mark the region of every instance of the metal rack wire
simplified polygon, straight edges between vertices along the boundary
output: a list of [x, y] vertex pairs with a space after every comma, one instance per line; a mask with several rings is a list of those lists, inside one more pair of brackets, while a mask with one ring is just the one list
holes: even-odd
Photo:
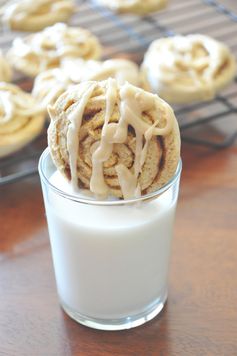
[[[71, 25], [76, 25], [87, 28], [98, 36], [104, 47], [104, 58], [119, 56], [125, 56], [138, 62], [142, 60], [144, 52], [152, 41], [156, 38], [178, 34], [199, 33], [209, 35], [226, 43], [237, 57], [237, 15], [218, 1], [212, 0], [188, 0], [170, 1], [170, 6], [161, 12], [142, 17], [128, 15], [118, 16], [107, 9], [99, 6], [96, 0], [78, 1], [78, 10], [71, 21]], [[213, 148], [223, 148], [232, 144], [237, 136], [237, 77], [234, 82], [211, 102], [198, 103], [174, 107], [176, 115], [179, 121], [182, 137], [184, 141]], [[16, 156], [0, 160], [0, 185], [8, 184], [37, 173], [37, 162], [40, 153], [46, 145], [45, 131], [42, 136], [20, 152]], [[0, 47], [5, 50], [10, 46], [11, 42], [18, 34], [14, 31], [0, 35]], [[29, 80], [19, 75], [14, 81], [25, 88], [32, 86]], [[227, 121], [235, 121], [236, 131], [228, 132]]]

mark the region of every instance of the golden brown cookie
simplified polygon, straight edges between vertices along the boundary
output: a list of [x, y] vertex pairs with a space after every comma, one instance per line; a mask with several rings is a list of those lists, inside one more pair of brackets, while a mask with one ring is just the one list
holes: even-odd
[[178, 125], [171, 107], [156, 95], [147, 92], [128, 83], [119, 86], [115, 79], [110, 79], [100, 82], [92, 81], [84, 82], [71, 88], [61, 95], [54, 105], [48, 108], [51, 120], [48, 132], [48, 141], [52, 157], [56, 166], [63, 175], [69, 179], [74, 187], [91, 190], [97, 196], [113, 195], [122, 198], [130, 198], [145, 194], [156, 190], [168, 182], [175, 173], [180, 157], [180, 137]]
[[18, 87], [12, 84], [2, 83], [0, 85], [0, 157], [6, 156], [18, 150], [29, 143], [31, 141], [41, 132], [45, 121], [45, 115], [42, 110], [31, 95], [23, 91]]
[[104, 61], [100, 61], [90, 60], [86, 61], [82, 59], [73, 58], [71, 59], [65, 59], [62, 63], [62, 68], [68, 75], [74, 83], [79, 83], [86, 80], [105, 80], [110, 77], [116, 79], [119, 84], [123, 84], [127, 81], [132, 84], [136, 86], [140, 86], [141, 82], [140, 73], [138, 65], [130, 60], [117, 58], [111, 59]]
[[50, 104], [54, 104], [58, 98], [72, 83], [71, 79], [68, 76], [61, 68], [54, 68], [43, 72], [38, 75], [35, 79], [33, 88], [32, 92], [32, 96], [36, 99], [40, 106], [47, 112], [47, 106]]
[[177, 36], [159, 39], [153, 42], [145, 55], [142, 67], [143, 76], [149, 83], [153, 92], [157, 93], [164, 99], [171, 103], [187, 103], [195, 101], [204, 101], [213, 99], [218, 91], [227, 85], [234, 77], [236, 73], [236, 62], [234, 57], [225, 45], [207, 36], [195, 34], [186, 36]]
[[72, 59], [66, 59], [62, 62], [62, 66], [59, 68], [50, 69], [39, 74], [35, 79], [32, 94], [42, 106], [46, 109], [49, 104], [53, 104], [62, 93], [71, 85], [76, 84], [88, 80], [104, 80], [110, 77], [115, 78], [119, 84], [123, 84], [127, 81], [132, 84], [138, 86], [142, 86], [143, 84], [138, 66], [134, 62], [123, 59], [111, 59], [103, 62], [101, 61], [90, 60], [86, 61], [79, 58]]
[[0, 13], [3, 24], [7, 27], [13, 30], [24, 31], [39, 31], [43, 29], [48, 26], [52, 25], [58, 22], [66, 22], [70, 17], [75, 9], [75, 5], [73, 1], [69, 0], [38, 0], [34, 1], [30, 0], [13, 0], [8, 2], [0, 9]]
[[1, 50], [0, 52], [0, 81], [4, 81], [7, 82], [11, 81], [12, 75], [12, 71], [10, 66], [8, 62], [4, 56], [3, 57]]
[[109, 7], [111, 10], [120, 13], [130, 13], [140, 15], [145, 15], [149, 13], [158, 11], [162, 9], [166, 6], [167, 2], [167, 0], [98, 0], [98, 1], [101, 5]]
[[101, 47], [96, 37], [87, 30], [77, 27], [70, 27], [62, 23], [58, 23], [53, 26], [48, 27], [42, 31], [22, 38], [17, 38], [13, 41], [12, 48], [9, 50], [8, 55], [9, 60], [15, 68], [29, 76], [34, 77], [38, 74], [48, 69], [59, 67], [63, 59], [68, 58], [96, 59], [100, 57], [101, 53]]

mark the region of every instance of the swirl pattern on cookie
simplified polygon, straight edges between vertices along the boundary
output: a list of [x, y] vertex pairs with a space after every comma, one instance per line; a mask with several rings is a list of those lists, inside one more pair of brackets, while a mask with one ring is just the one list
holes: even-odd
[[39, 74], [35, 79], [33, 88], [32, 92], [32, 96], [37, 100], [41, 107], [46, 111], [49, 104], [54, 104], [60, 95], [70, 87], [73, 83], [69, 77], [62, 69], [58, 68], [53, 68], [55, 69], [50, 69]]
[[14, 0], [7, 2], [7, 4], [1, 8], [0, 12], [3, 24], [7, 27], [14, 30], [27, 31], [39, 31], [43, 29], [48, 26], [52, 25], [58, 22], [63, 22], [67, 21], [72, 14], [75, 8], [74, 2], [70, 0], [39, 0], [35, 1], [27, 0]]
[[218, 91], [227, 85], [233, 78], [236, 72], [236, 63], [234, 58], [229, 49], [223, 44], [207, 36], [197, 35], [179, 36], [159, 39], [153, 42], [145, 55], [142, 66], [142, 70], [153, 91], [158, 93], [164, 99], [171, 103], [185, 103], [195, 101], [203, 101], [213, 99]]
[[180, 136], [177, 122], [171, 107], [156, 95], [147, 92], [128, 83], [119, 86], [115, 80], [111, 78], [102, 82], [88, 81], [75, 86], [60, 96], [55, 105], [48, 108], [51, 119], [48, 135], [48, 141], [52, 157], [59, 171], [70, 180], [75, 189], [80, 188], [90, 190], [95, 196], [104, 197], [110, 195], [126, 199], [139, 196], [155, 190], [167, 183], [176, 170], [180, 155]]
[[0, 81], [4, 81], [7, 82], [11, 81], [12, 75], [12, 71], [10, 66], [5, 57], [3, 56], [1, 50], [0, 53]]
[[34, 77], [38, 74], [48, 69], [59, 67], [61, 62], [65, 58], [71, 58], [96, 59], [100, 57], [101, 51], [101, 47], [96, 37], [87, 30], [77, 27], [70, 27], [62, 23], [58, 23], [53, 26], [49, 27], [38, 33], [29, 35], [24, 38], [16, 38], [13, 42], [12, 48], [8, 51], [8, 57], [13, 66], [17, 69], [30, 76]]
[[139, 15], [144, 15], [149, 13], [158, 11], [162, 9], [166, 6], [167, 2], [167, 0], [145, 0], [147, 1], [141, 0], [96, 0], [102, 5], [108, 7], [113, 11], [121, 13], [131, 13]]
[[2, 83], [0, 85], [0, 157], [3, 157], [12, 153], [23, 147], [35, 138], [41, 131], [44, 125], [45, 119], [45, 115], [33, 97], [29, 94], [23, 91], [18, 87], [12, 84]]

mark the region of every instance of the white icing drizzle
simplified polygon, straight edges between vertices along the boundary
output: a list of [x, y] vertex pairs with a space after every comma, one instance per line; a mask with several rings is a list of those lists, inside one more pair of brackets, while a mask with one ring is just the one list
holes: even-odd
[[109, 139], [108, 131], [107, 131], [109, 120], [112, 114], [116, 100], [117, 92], [117, 86], [115, 81], [110, 78], [108, 80], [108, 86], [106, 94], [106, 109], [104, 123], [102, 130], [101, 140], [99, 146], [95, 151], [92, 156], [92, 175], [90, 181], [90, 190], [96, 194], [103, 196], [108, 194], [108, 188], [104, 180], [103, 169], [103, 164], [110, 156], [112, 152], [113, 148], [113, 143]]
[[84, 81], [93, 80], [103, 80], [111, 77], [115, 78], [118, 84], [123, 84], [127, 81], [134, 85], [139, 85], [139, 73], [137, 65], [131, 61], [119, 59], [113, 59], [102, 62], [92, 60], [86, 61], [80, 58], [71, 59], [64, 59], [61, 67], [47, 70], [40, 73], [36, 78], [34, 82], [34, 86], [31, 94], [39, 101], [42, 106], [46, 109], [49, 104], [53, 105], [62, 92], [66, 91], [71, 85]]
[[69, 156], [69, 160], [71, 175], [71, 184], [76, 191], [78, 182], [77, 175], [77, 164], [79, 152], [78, 153], [79, 147], [79, 132], [84, 112], [86, 105], [92, 94], [97, 83], [85, 82], [82, 88], [84, 92], [81, 99], [76, 105], [75, 109], [69, 114], [68, 118], [70, 123], [68, 128], [67, 139], [67, 148]]
[[193, 88], [204, 88], [207, 94], [213, 95], [215, 88], [214, 83], [216, 79], [215, 77], [218, 71], [226, 62], [230, 57], [229, 49], [223, 44], [207, 36], [198, 35], [176, 36], [169, 38], [163, 38], [153, 42], [147, 52], [144, 59], [143, 66], [147, 71], [149, 79], [153, 87], [159, 91], [161, 86], [180, 87], [180, 88], [189, 86]]
[[101, 3], [116, 11], [125, 11], [132, 12], [140, 14], [144, 14], [148, 13], [152, 11], [155, 11], [164, 7], [166, 3], [167, 0], [115, 0], [100, 0]]
[[[14, 120], [14, 127], [19, 126], [20, 124], [20, 118], [25, 118], [36, 115], [42, 112], [42, 110], [36, 102], [29, 94], [24, 92], [19, 88], [11, 84], [1, 83], [0, 86], [0, 126], [9, 125], [13, 125]], [[18, 120], [15, 119], [18, 118]]]
[[[139, 72], [138, 68], [136, 64], [130, 61], [122, 59], [112, 59], [102, 62], [95, 61], [91, 61], [91, 71], [88, 67], [87, 80], [104, 80], [110, 77], [115, 78], [118, 84], [123, 84], [127, 81], [134, 85], [139, 85]], [[93, 66], [93, 62], [94, 62], [94, 69]]]
[[56, 23], [55, 25], [47, 27], [43, 30], [34, 34], [31, 34], [23, 38], [17, 36], [14, 40], [11, 48], [8, 53], [10, 59], [14, 66], [33, 76], [34, 76], [41, 72], [54, 67], [59, 67], [62, 60], [66, 58], [74, 58], [95, 59], [99, 57], [101, 52], [101, 47], [96, 37], [87, 30], [79, 27], [70, 27], [63, 23]]
[[[141, 91], [140, 91], [127, 83], [120, 89], [121, 104], [120, 105], [120, 114], [121, 116], [117, 126], [117, 130], [113, 138], [119, 142], [125, 142], [128, 132], [128, 126], [130, 125], [134, 128], [136, 136], [136, 146], [135, 159], [132, 173], [125, 167], [121, 169], [121, 165], [117, 170], [119, 182], [125, 199], [135, 197], [141, 189], [138, 183], [138, 177], [142, 169], [144, 163], [148, 145], [153, 135], [164, 135], [168, 134], [172, 126], [171, 116], [167, 116], [166, 126], [163, 128], [155, 128], [159, 121], [158, 117], [156, 122], [152, 127], [141, 119], [143, 111], [156, 108], [161, 104], [160, 100], [157, 96]], [[145, 138], [144, 152], [143, 150], [143, 135]]]
[[116, 172], [118, 176], [119, 183], [121, 187], [121, 189], [123, 193], [124, 198], [127, 199], [138, 196], [137, 195], [137, 191], [139, 191], [139, 185], [137, 185], [137, 180], [135, 176], [128, 168], [121, 164], [120, 164], [116, 166]]
[[32, 91], [32, 95], [36, 98], [42, 107], [46, 109], [49, 104], [53, 104], [60, 95], [63, 92], [72, 85], [72, 83], [66, 74], [61, 68], [54, 68], [49, 70], [48, 70], [41, 73], [37, 76], [34, 82], [34, 86]]
[[10, 121], [13, 116], [14, 109], [14, 105], [12, 102], [11, 98], [12, 96], [10, 92], [9, 92], [3, 91], [5, 92], [0, 92], [0, 109], [2, 113], [0, 121], [0, 125], [3, 124], [4, 124], [9, 121]]
[[146, 157], [147, 153], [148, 147], [149, 142], [154, 134], [154, 130], [156, 126], [158, 123], [158, 121], [155, 121], [153, 125], [144, 133], [145, 141], [144, 148], [143, 146], [141, 153], [140, 160], [141, 168], [145, 162]]
[[104, 61], [88, 60], [84, 60], [81, 58], [64, 58], [61, 65], [62, 70], [66, 73], [72, 82], [77, 83], [88, 80], [95, 80], [100, 81], [108, 79], [110, 77], [116, 79], [117, 83], [120, 85], [124, 84], [127, 81], [134, 85], [139, 86], [140, 82], [140, 75], [138, 66], [133, 62], [129, 60], [123, 59], [111, 59]]
[[[126, 199], [138, 196], [142, 193], [138, 182], [139, 176], [146, 158], [147, 150], [149, 143], [153, 136], [160, 135], [167, 135], [172, 128], [174, 117], [172, 109], [162, 100], [157, 96], [142, 90], [127, 83], [119, 87], [115, 79], [110, 78], [107, 82], [105, 99], [106, 105], [104, 122], [101, 135], [101, 140], [97, 143], [93, 145], [92, 154], [92, 175], [90, 181], [90, 189], [96, 196], [108, 196], [109, 188], [105, 182], [103, 170], [103, 163], [108, 160], [113, 151], [113, 144], [126, 143], [128, 134], [128, 126], [131, 125], [135, 129], [136, 141], [135, 158], [133, 166], [130, 170], [120, 162], [115, 168], [124, 198]], [[77, 186], [77, 167], [79, 140], [79, 132], [85, 107], [97, 83], [95, 82], [87, 82], [81, 89], [84, 93], [76, 107], [69, 116], [70, 123], [67, 138], [72, 184], [75, 189]], [[142, 119], [143, 111], [155, 110], [156, 116], [160, 115], [159, 106], [165, 108], [164, 112], [166, 120], [165, 126], [161, 128], [156, 127], [160, 120], [158, 116], [153, 125], [148, 124]], [[118, 98], [118, 93], [120, 98], [120, 117], [117, 123], [109, 122], [112, 115]], [[146, 141], [143, 145], [143, 137]]]

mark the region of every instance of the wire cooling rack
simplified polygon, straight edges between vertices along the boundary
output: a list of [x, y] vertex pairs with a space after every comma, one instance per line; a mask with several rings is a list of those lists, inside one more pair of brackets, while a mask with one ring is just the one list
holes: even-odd
[[[237, 58], [237, 14], [220, 2], [213, 0], [170, 0], [168, 8], [163, 11], [142, 17], [127, 15], [117, 15], [98, 4], [97, 0], [77, 1], [78, 5], [76, 13], [71, 20], [70, 24], [87, 28], [98, 36], [104, 47], [104, 58], [123, 56], [141, 63], [145, 51], [151, 42], [157, 38], [179, 34], [199, 33], [208, 35], [226, 43]], [[232, 144], [237, 136], [237, 77], [233, 83], [212, 101], [203, 103], [198, 103], [182, 106], [175, 106], [174, 109], [179, 122], [183, 141], [212, 148], [225, 148]], [[46, 131], [40, 137], [14, 156], [0, 160], [0, 185], [7, 184], [37, 173], [37, 164], [39, 156], [46, 144]], [[0, 40], [0, 47], [4, 50], [9, 48], [13, 39], [22, 33], [11, 32], [1, 33]], [[25, 89], [30, 89], [32, 84], [28, 79], [18, 75], [14, 81]], [[236, 128], [233, 133], [233, 126]]]

